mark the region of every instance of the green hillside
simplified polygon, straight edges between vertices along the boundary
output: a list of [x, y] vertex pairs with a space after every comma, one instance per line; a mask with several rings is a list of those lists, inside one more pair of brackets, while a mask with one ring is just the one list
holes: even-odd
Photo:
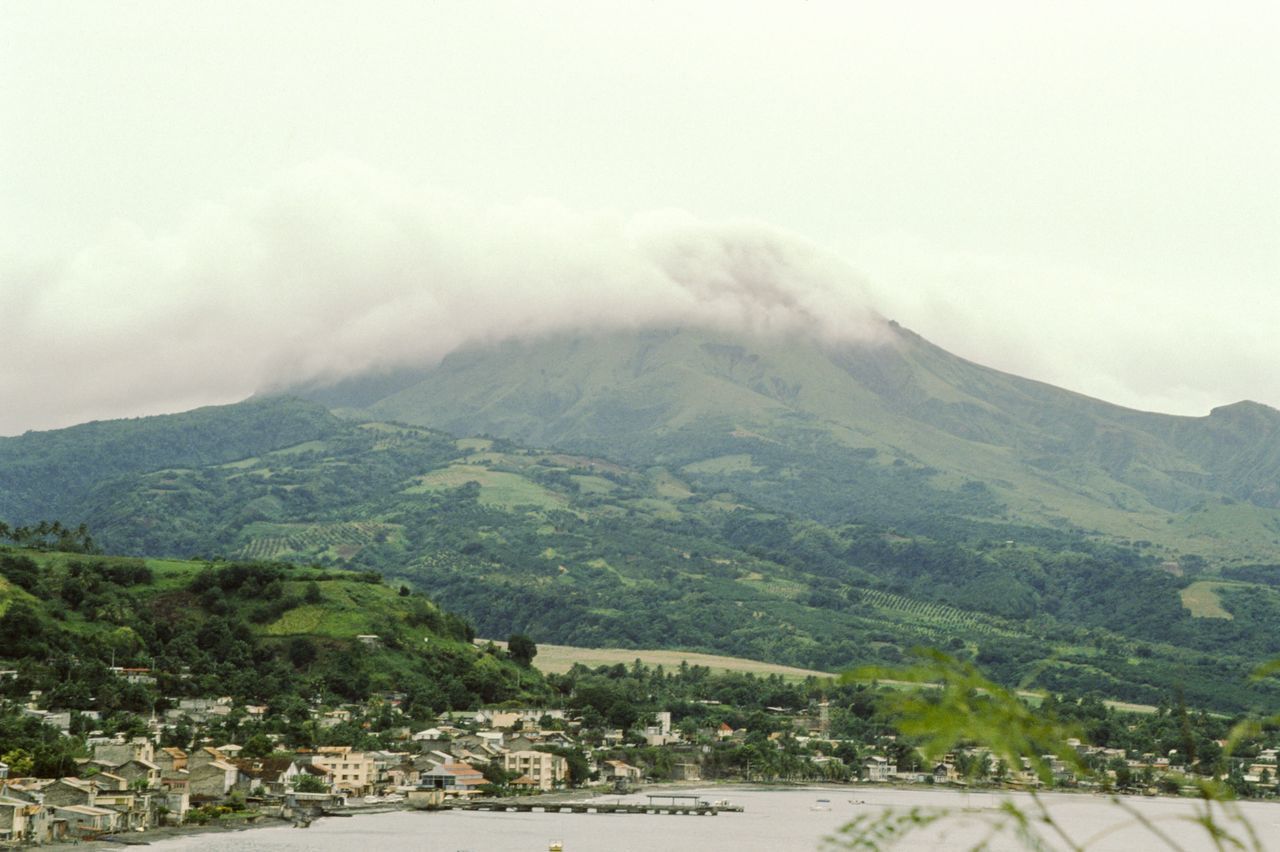
[[[823, 670], [897, 658], [915, 643], [942, 646], [974, 659], [1010, 686], [1079, 690], [1154, 705], [1181, 689], [1196, 704], [1227, 709], [1256, 706], [1276, 698], [1244, 676], [1256, 662], [1279, 653], [1280, 541], [1278, 411], [1244, 402], [1195, 419], [1132, 411], [960, 360], [894, 324], [883, 342], [852, 347], [794, 338], [740, 338], [686, 329], [516, 343], [454, 354], [433, 369], [403, 371], [308, 392], [312, 401], [267, 397], [181, 415], [97, 424], [0, 441], [0, 517], [16, 526], [58, 516], [69, 528], [86, 523], [98, 542], [115, 553], [267, 561], [374, 572], [428, 594], [494, 637], [525, 631], [541, 642], [590, 647], [681, 648]], [[273, 630], [320, 629], [320, 614], [301, 606]]]
[[[836, 347], [805, 338], [736, 338], [694, 330], [618, 333], [596, 338], [562, 338], [458, 352], [433, 369], [345, 383], [313, 395], [349, 418], [383, 418], [435, 427], [460, 435], [487, 434], [619, 459], [638, 466], [662, 464], [708, 488], [748, 491], [757, 503], [827, 522], [867, 520], [929, 533], [945, 521], [954, 535], [1001, 535], [1002, 523], [1068, 529], [1157, 544], [1173, 557], [1183, 553], [1252, 561], [1280, 555], [1280, 412], [1250, 402], [1225, 407], [1199, 419], [1129, 410], [961, 360], [891, 323], [884, 344]], [[1221, 535], [1194, 522], [1206, 506], [1213, 506]]]
[[65, 518], [78, 513], [82, 494], [113, 478], [169, 467], [195, 467], [231, 461], [251, 455], [318, 439], [336, 430], [336, 421], [323, 407], [298, 400], [251, 400], [238, 405], [206, 407], [182, 414], [90, 423], [55, 431], [27, 433], [18, 437], [0, 437], [0, 517], [14, 524], [32, 523], [44, 518]]
[[[82, 497], [76, 521], [86, 521], [102, 544], [117, 553], [289, 561], [301, 572], [345, 568], [373, 572], [422, 591], [471, 620], [483, 636], [527, 632], [541, 643], [626, 648], [672, 648], [726, 654], [827, 671], [897, 658], [915, 644], [943, 646], [976, 659], [1006, 684], [1100, 693], [1154, 705], [1180, 687], [1199, 704], [1230, 709], [1268, 701], [1265, 685], [1247, 685], [1244, 675], [1255, 662], [1280, 652], [1280, 641], [1268, 627], [1280, 614], [1280, 591], [1267, 583], [1267, 567], [1186, 558], [1175, 564], [1160, 549], [1007, 521], [983, 523], [1000, 534], [974, 537], [971, 517], [992, 498], [976, 484], [938, 492], [928, 499], [955, 502], [957, 515], [921, 518], [918, 530], [868, 521], [818, 521], [759, 504], [737, 476], [756, 476], [772, 462], [763, 454], [721, 456], [677, 466], [632, 467], [598, 456], [534, 449], [498, 439], [456, 438], [424, 428], [381, 422], [339, 423], [323, 438], [202, 467], [169, 467], [106, 481]], [[365, 600], [346, 594], [344, 615], [301, 605], [259, 624], [264, 638], [341, 627], [345, 635], [384, 631], [355, 621]], [[924, 491], [938, 474], [905, 465], [888, 467], [883, 493], [905, 504], [913, 487]], [[1234, 618], [1196, 618], [1200, 599], [1186, 590], [1198, 582], [1229, 580], [1217, 596]]]
[[[19, 676], [0, 682], [3, 695], [16, 699], [35, 689], [44, 690], [50, 706], [73, 710], [96, 710], [108, 717], [147, 714], [174, 698], [222, 696], [284, 707], [315, 702], [367, 702], [371, 697], [393, 692], [404, 696], [403, 708], [415, 719], [495, 701], [545, 698], [545, 684], [527, 670], [474, 648], [471, 625], [422, 596], [385, 585], [378, 575], [275, 563], [231, 563], [110, 557], [0, 548], [0, 667], [17, 669]], [[146, 668], [156, 684], [129, 683], [111, 672], [110, 666]]]

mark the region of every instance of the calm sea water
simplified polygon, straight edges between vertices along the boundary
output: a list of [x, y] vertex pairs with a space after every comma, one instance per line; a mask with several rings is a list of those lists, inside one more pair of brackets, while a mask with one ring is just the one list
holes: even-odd
[[[709, 799], [727, 799], [746, 808], [745, 812], [707, 816], [447, 812], [439, 813], [405, 812], [317, 820], [310, 828], [272, 827], [228, 834], [196, 835], [157, 842], [148, 848], [157, 852], [213, 849], [250, 852], [425, 850], [429, 852], [545, 852], [551, 840], [563, 841], [565, 852], [668, 852], [675, 849], [732, 852], [739, 850], [827, 850], [824, 840], [860, 814], [879, 813], [888, 808], [953, 808], [958, 815], [907, 837], [900, 848], [913, 850], [966, 849], [983, 839], [1003, 797], [996, 794], [852, 787], [767, 789], [740, 787], [687, 790]], [[1041, 797], [1074, 841], [1103, 852], [1141, 852], [1168, 847], [1100, 796], [1052, 794]], [[1214, 849], [1204, 831], [1188, 820], [1195, 812], [1193, 801], [1165, 799], [1125, 799], [1128, 804], [1188, 850]], [[1265, 849], [1280, 851], [1280, 804], [1246, 803], [1240, 805]], [[992, 844], [993, 849], [1023, 849], [1015, 839], [1007, 837]], [[609, 797], [601, 801], [644, 801], [642, 796]], [[1026, 796], [1013, 797], [1025, 809], [1032, 804]]]

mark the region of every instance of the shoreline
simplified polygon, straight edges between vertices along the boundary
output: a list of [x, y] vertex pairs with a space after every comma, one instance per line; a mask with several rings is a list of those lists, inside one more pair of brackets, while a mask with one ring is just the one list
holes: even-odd
[[[997, 787], [963, 787], [948, 785], [869, 783], [854, 784], [825, 781], [803, 782], [756, 782], [736, 780], [706, 780], [702, 781], [672, 781], [639, 786], [623, 794], [604, 787], [552, 791], [544, 794], [504, 797], [511, 804], [555, 804], [624, 796], [649, 795], [691, 790], [747, 790], [773, 792], [809, 790], [829, 792], [840, 791], [914, 793], [951, 793], [959, 797], [974, 794], [989, 796], [1025, 796], [1035, 793], [1057, 797], [1108, 797], [1112, 795], [1096, 790], [1065, 788], [1036, 791]], [[252, 824], [238, 820], [235, 825], [211, 823], [160, 827], [142, 832], [127, 832], [111, 835], [118, 840], [99, 839], [55, 844], [90, 850], [118, 850], [131, 846], [144, 846], [168, 840], [205, 835], [226, 834], [292, 826], [292, 820], [262, 814]], [[432, 808], [412, 808], [406, 804], [384, 805], [363, 807], [359, 806], [317, 817], [315, 821], [404, 812], [432, 813]], [[1154, 796], [1119, 794], [1122, 799], [1193, 801], [1193, 797], [1162, 794]], [[1276, 799], [1246, 799], [1236, 803], [1278, 804]]]

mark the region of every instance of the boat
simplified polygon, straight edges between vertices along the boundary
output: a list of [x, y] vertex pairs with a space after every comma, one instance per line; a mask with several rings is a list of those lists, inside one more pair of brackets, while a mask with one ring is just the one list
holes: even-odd
[[831, 811], [831, 803], [829, 799], [823, 798], [818, 798], [810, 809], [813, 811]]

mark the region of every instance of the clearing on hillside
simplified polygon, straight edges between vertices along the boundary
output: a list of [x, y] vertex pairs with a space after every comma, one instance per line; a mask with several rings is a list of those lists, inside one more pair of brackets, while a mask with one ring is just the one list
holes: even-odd
[[[706, 666], [714, 671], [749, 673], [761, 676], [776, 674], [790, 680], [802, 680], [808, 677], [829, 678], [830, 673], [734, 657], [682, 651], [643, 649], [612, 649], [554, 645], [538, 643], [534, 666], [546, 674], [566, 673], [576, 662], [592, 668], [604, 665], [624, 664], [629, 665], [638, 659], [648, 667], [661, 665], [668, 670], [677, 669], [683, 661], [691, 665]], [[491, 640], [477, 639], [475, 644], [483, 645]], [[496, 646], [505, 647], [505, 642], [495, 641]]]
[[1183, 589], [1180, 594], [1183, 606], [1188, 609], [1193, 617], [1200, 618], [1214, 618], [1231, 620], [1235, 617], [1223, 607], [1217, 593], [1219, 588], [1235, 584], [1217, 582], [1213, 581], [1198, 581]]

